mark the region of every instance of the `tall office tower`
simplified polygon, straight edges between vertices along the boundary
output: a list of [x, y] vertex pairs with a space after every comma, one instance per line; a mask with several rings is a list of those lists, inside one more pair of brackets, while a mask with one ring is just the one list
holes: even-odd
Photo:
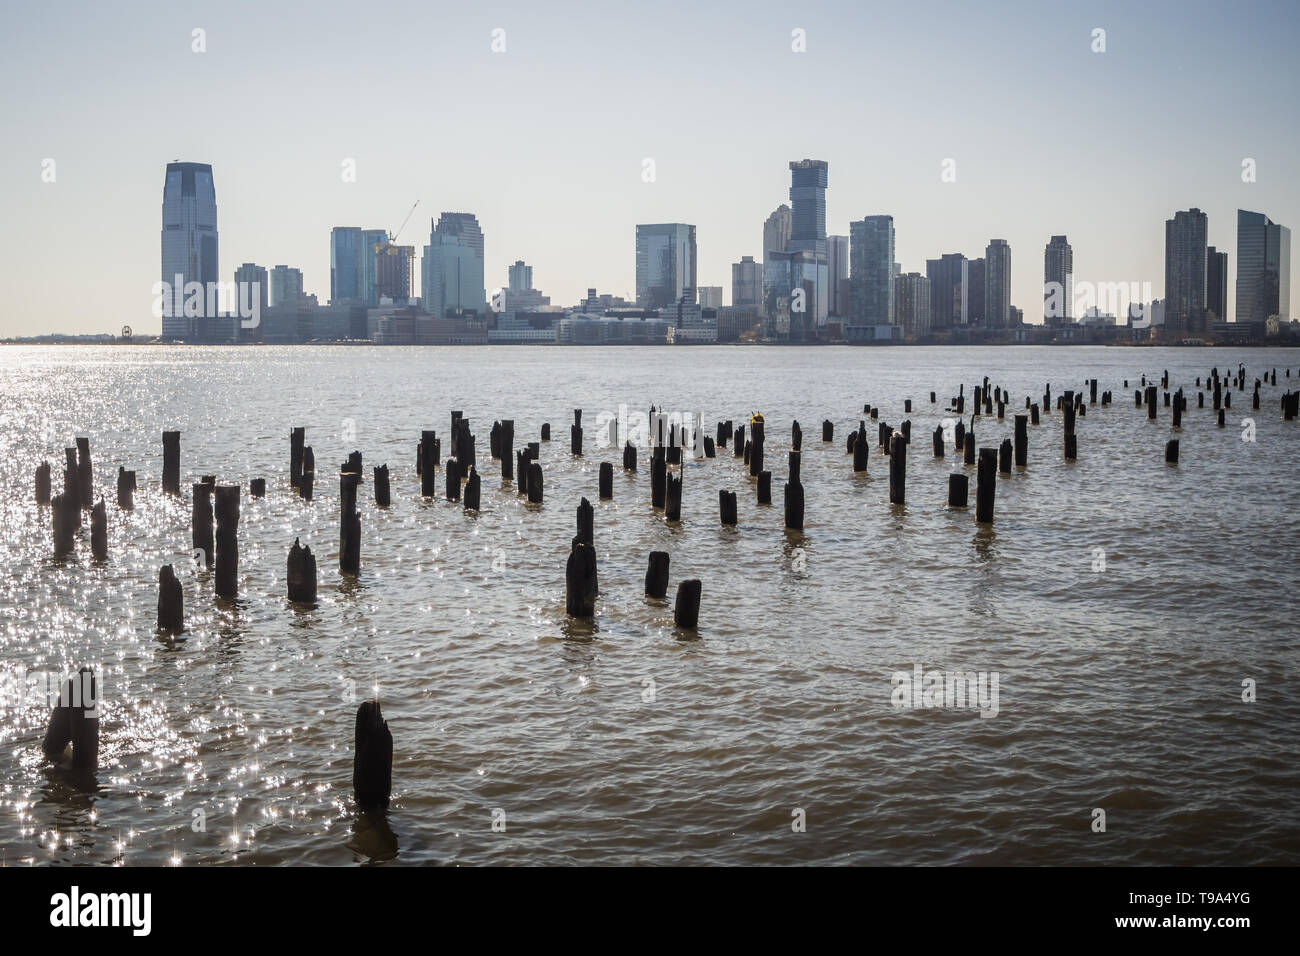
[[1208, 221], [1207, 215], [1196, 207], [1189, 210], [1175, 212], [1174, 218], [1166, 221], [1165, 272], [1165, 315], [1166, 327], [1175, 330], [1202, 330], [1206, 306], [1206, 260]]
[[763, 264], [764, 300], [763, 309], [766, 336], [777, 341], [790, 342], [807, 342], [816, 340], [818, 332], [817, 323], [819, 278], [825, 278], [825, 263], [811, 251], [769, 251], [767, 259]]
[[1073, 314], [1073, 253], [1065, 235], [1053, 236], [1045, 247], [1044, 258], [1044, 322], [1048, 325], [1058, 325], [1071, 324], [1075, 318]]
[[1237, 269], [1235, 322], [1262, 322], [1275, 315], [1285, 322], [1290, 319], [1289, 291], [1290, 277], [1290, 228], [1273, 223], [1263, 214], [1239, 210], [1237, 232]]
[[931, 329], [945, 329], [968, 325], [968, 293], [969, 289], [968, 262], [962, 253], [944, 254], [938, 259], [927, 260], [927, 276], [931, 283], [930, 301], [932, 318]]
[[755, 261], [752, 256], [744, 256], [740, 262], [732, 264], [732, 307], [755, 308], [761, 307], [763, 298], [763, 275], [762, 264]]
[[522, 260], [518, 260], [508, 269], [508, 287], [510, 291], [515, 292], [527, 291], [532, 289], [532, 267], [527, 265]]
[[1216, 247], [1210, 245], [1207, 249], [1207, 308], [1215, 321], [1226, 322], [1227, 276], [1227, 253], [1217, 251]]
[[696, 302], [697, 272], [696, 227], [687, 224], [668, 223], [664, 224], [637, 224], [636, 229], [636, 296], [638, 306], [647, 309], [654, 309], [677, 303], [684, 295], [691, 304]]
[[474, 250], [481, 265], [484, 260], [484, 235], [475, 215], [467, 213], [442, 212], [433, 230], [439, 234], [460, 237]]
[[698, 303], [701, 308], [711, 308], [715, 309], [723, 307], [723, 287], [719, 286], [702, 286], [699, 288]]
[[386, 240], [375, 245], [371, 259], [373, 263], [374, 281], [372, 292], [374, 298], [372, 304], [377, 306], [386, 300], [394, 304], [408, 305], [412, 293], [414, 246], [398, 246]]
[[967, 314], [966, 323], [972, 326], [985, 327], [986, 323], [985, 294], [986, 290], [986, 260], [981, 258], [967, 260], [966, 284]]
[[424, 247], [422, 266], [422, 291], [424, 312], [440, 318], [471, 313], [478, 316], [486, 315], [486, 291], [484, 285], [483, 265], [468, 236], [438, 232], [435, 228], [430, 237], [430, 244]]
[[825, 214], [826, 192], [828, 181], [828, 163], [820, 160], [805, 159], [790, 162], [791, 184], [789, 194], [791, 202], [791, 229], [788, 247], [790, 251], [812, 253], [814, 258], [817, 310], [813, 313], [816, 326], [824, 326], [829, 312], [830, 285]]
[[363, 279], [361, 300], [370, 306], [378, 305], [380, 297], [377, 272], [379, 265], [378, 257], [380, 250], [391, 246], [387, 230], [383, 229], [366, 229], [361, 231], [361, 246]]
[[269, 280], [270, 285], [269, 296], [269, 305], [273, 307], [298, 305], [303, 297], [302, 273], [299, 269], [291, 268], [286, 265], [277, 265], [270, 271]]
[[331, 278], [330, 295], [331, 304], [360, 303], [365, 301], [365, 265], [366, 257], [363, 230], [359, 227], [336, 227], [331, 230], [330, 251], [330, 274]]
[[269, 305], [269, 295], [268, 272], [266, 268], [252, 263], [244, 263], [235, 271], [234, 278], [236, 285], [236, 296], [243, 299], [244, 295], [241, 290], [243, 285], [257, 283], [259, 306], [263, 314]]
[[895, 314], [894, 303], [894, 251], [895, 235], [892, 215], [866, 216], [860, 221], [850, 223], [850, 316], [846, 334], [849, 339], [874, 338], [874, 332], [867, 330], [869, 326], [889, 325]]
[[768, 217], [764, 224], [763, 235], [763, 261], [766, 261], [768, 251], [779, 252], [789, 251], [792, 228], [792, 212], [789, 206], [782, 204]]
[[991, 239], [986, 248], [984, 274], [984, 321], [987, 328], [1002, 329], [1008, 326], [1011, 307], [1010, 299], [1011, 277], [1011, 253], [1009, 245], [1005, 239]]
[[827, 237], [827, 263], [829, 287], [828, 296], [828, 314], [840, 317], [847, 317], [849, 313], [850, 290], [849, 286], [850, 264], [850, 236], [831, 235]]
[[902, 326], [906, 340], [915, 340], [928, 334], [931, 326], [930, 281], [926, 276], [915, 272], [897, 275], [894, 279], [897, 324]]
[[[208, 283], [219, 283], [217, 215], [212, 169], [210, 164], [175, 162], [167, 164], [162, 207], [161, 253], [161, 280], [173, 289], [168, 311], [176, 312], [175, 303], [184, 300], [184, 286], [193, 282], [203, 286], [205, 305]], [[190, 319], [183, 314], [162, 316], [162, 338], [181, 338], [192, 334]]]

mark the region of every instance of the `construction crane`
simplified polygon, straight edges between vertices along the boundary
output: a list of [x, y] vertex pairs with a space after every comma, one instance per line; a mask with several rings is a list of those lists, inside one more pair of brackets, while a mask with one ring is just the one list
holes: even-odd
[[398, 236], [411, 217], [419, 203], [417, 199], [409, 211], [396, 232], [389, 233], [389, 239], [390, 243], [395, 243]]

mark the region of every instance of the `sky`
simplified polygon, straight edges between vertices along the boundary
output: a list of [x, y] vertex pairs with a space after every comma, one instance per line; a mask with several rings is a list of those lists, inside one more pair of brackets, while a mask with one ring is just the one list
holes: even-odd
[[[243, 262], [300, 267], [306, 291], [329, 299], [329, 229], [337, 224], [396, 230], [414, 201], [421, 203], [398, 239], [421, 250], [440, 211], [473, 211], [484, 229], [487, 289], [506, 285], [508, 265], [520, 258], [533, 266], [534, 284], [558, 305], [574, 305], [589, 288], [634, 298], [636, 223], [685, 222], [697, 225], [699, 284], [730, 287], [730, 264], [747, 254], [761, 260], [762, 222], [788, 196], [791, 159], [828, 161], [827, 232], [848, 235], [850, 221], [882, 213], [894, 216], [897, 260], [905, 271], [925, 272], [925, 260], [951, 251], [979, 257], [990, 238], [1005, 238], [1012, 248], [1012, 304], [1041, 322], [1043, 247], [1053, 234], [1067, 234], [1074, 249], [1075, 282], [1147, 282], [1163, 296], [1165, 219], [1194, 205], [1208, 213], [1209, 243], [1229, 252], [1229, 316], [1233, 311], [1237, 208], [1256, 210], [1295, 230], [1300, 224], [1299, 2], [765, 2], [546, 3], [144, 2], [7, 4], [0, 34], [0, 263], [0, 336], [159, 330], [151, 311], [160, 270], [161, 204], [165, 165], [175, 159], [213, 164], [223, 281]], [[1254, 160], [1255, 182], [1243, 182], [1242, 162]], [[355, 161], [355, 182], [343, 181], [346, 160]]]

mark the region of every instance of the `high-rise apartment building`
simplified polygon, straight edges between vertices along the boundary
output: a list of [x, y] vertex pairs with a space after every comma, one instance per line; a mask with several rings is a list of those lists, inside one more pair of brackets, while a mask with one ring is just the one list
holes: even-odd
[[744, 256], [740, 262], [732, 264], [732, 307], [741, 308], [760, 308], [763, 300], [763, 273], [762, 264], [755, 261], [752, 256]]
[[[185, 296], [184, 287], [191, 283], [199, 283], [204, 291], [204, 306], [206, 310], [208, 283], [219, 283], [217, 212], [211, 164], [174, 162], [167, 164], [162, 207], [161, 253], [161, 281], [172, 289], [171, 304]], [[162, 336], [166, 339], [186, 338], [192, 334], [191, 320], [182, 313], [162, 316]], [[178, 312], [170, 304], [167, 312]]]
[[1174, 218], [1166, 221], [1165, 268], [1165, 326], [1172, 330], [1204, 331], [1205, 325], [1207, 283], [1206, 278], [1208, 216], [1197, 208], [1175, 212]]
[[894, 301], [894, 251], [895, 235], [892, 215], [875, 215], [850, 224], [850, 315], [846, 334], [850, 341], [874, 337], [874, 331], [863, 331], [866, 327], [892, 324], [895, 316]]
[[1011, 304], [1010, 299], [1011, 277], [1011, 251], [1006, 239], [991, 239], [986, 248], [984, 262], [984, 323], [986, 327], [994, 329], [1006, 328], [1009, 323]]
[[1226, 322], [1227, 282], [1227, 266], [1228, 254], [1217, 250], [1215, 246], [1207, 246], [1207, 280], [1207, 309], [1213, 321]]
[[1073, 279], [1073, 257], [1072, 248], [1065, 235], [1052, 236], [1044, 251], [1044, 322], [1048, 325], [1058, 325], [1071, 324], [1075, 319], [1073, 305], [1074, 288]]

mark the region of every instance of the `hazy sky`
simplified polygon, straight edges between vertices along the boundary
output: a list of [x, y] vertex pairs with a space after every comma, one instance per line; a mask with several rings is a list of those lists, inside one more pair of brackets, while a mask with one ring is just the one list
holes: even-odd
[[[522, 257], [554, 304], [572, 305], [588, 288], [633, 297], [635, 223], [681, 221], [698, 225], [699, 284], [730, 287], [730, 264], [746, 254], [761, 258], [762, 220], [788, 197], [790, 159], [828, 160], [827, 231], [847, 235], [850, 220], [877, 213], [895, 217], [897, 260], [910, 272], [946, 251], [979, 256], [992, 236], [1012, 244], [1013, 304], [1041, 321], [1043, 246], [1052, 234], [1066, 233], [1074, 247], [1076, 280], [1142, 282], [1162, 296], [1164, 219], [1195, 205], [1209, 213], [1209, 242], [1229, 252], [1229, 282], [1235, 281], [1235, 210], [1243, 206], [1300, 228], [1299, 5], [1295, 2], [757, 3], [509, 3], [357, 2], [53, 3], [7, 5], [0, 31], [0, 222], [0, 335], [159, 329], [150, 311], [159, 270], [164, 165], [175, 158], [214, 165], [223, 280], [245, 261], [301, 267], [307, 291], [329, 298], [328, 236], [333, 224], [395, 229], [415, 199], [421, 204], [399, 241], [422, 247], [440, 210], [473, 211], [486, 233], [486, 286], [505, 285], [508, 264]], [[957, 182], [940, 182], [945, 158], [955, 159]], [[1242, 183], [1241, 163], [1256, 160], [1257, 182]], [[341, 163], [355, 158], [357, 181], [342, 182]], [[206, 31], [206, 53], [192, 52], [194, 28]], [[1092, 53], [1094, 28], [1105, 29], [1106, 52]], [[806, 32], [806, 53], [792, 52], [794, 29]], [[505, 30], [505, 53], [491, 51], [495, 28]], [[55, 160], [55, 183], [41, 182], [45, 159]], [[645, 158], [655, 160], [655, 182], [642, 181]]]

